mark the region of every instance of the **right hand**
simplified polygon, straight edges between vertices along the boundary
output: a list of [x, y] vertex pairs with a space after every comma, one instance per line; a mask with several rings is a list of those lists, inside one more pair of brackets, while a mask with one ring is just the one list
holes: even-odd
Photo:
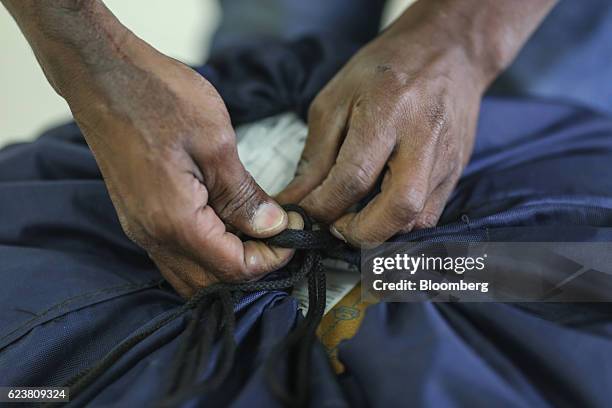
[[225, 105], [213, 86], [190, 68], [158, 52], [129, 32], [120, 45], [121, 60], [116, 62], [112, 70], [84, 71], [74, 80], [79, 86], [61, 88], [71, 90], [64, 94], [97, 160], [123, 228], [128, 236], [147, 251], [165, 277], [182, 296], [189, 296], [198, 288], [219, 281], [241, 281], [255, 279], [284, 265], [292, 257], [292, 250], [271, 247], [254, 240], [244, 242], [235, 234], [226, 230], [226, 223], [233, 229], [257, 238], [269, 237], [287, 228], [302, 228], [302, 219], [296, 214], [287, 215], [282, 208], [261, 189], [239, 161], [234, 134]]

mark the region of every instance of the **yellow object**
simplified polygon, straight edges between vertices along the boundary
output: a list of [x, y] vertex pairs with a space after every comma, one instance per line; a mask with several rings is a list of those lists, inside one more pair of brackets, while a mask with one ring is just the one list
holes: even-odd
[[344, 372], [344, 367], [338, 357], [338, 345], [343, 340], [352, 338], [356, 333], [362, 321], [366, 309], [371, 303], [362, 301], [361, 296], [361, 284], [359, 283], [334, 306], [323, 318], [317, 330], [317, 334], [325, 348], [333, 368], [338, 374]]

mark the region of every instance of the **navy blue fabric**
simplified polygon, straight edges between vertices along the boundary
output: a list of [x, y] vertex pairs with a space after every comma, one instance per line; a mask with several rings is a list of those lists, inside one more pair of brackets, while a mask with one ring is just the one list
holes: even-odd
[[211, 55], [224, 54], [230, 49], [256, 44], [257, 42], [274, 40], [289, 41], [313, 34], [327, 35], [336, 41], [357, 41], [363, 44], [373, 38], [378, 32], [385, 0], [336, 0], [332, 2], [325, 0], [311, 0], [306, 2], [298, 0], [220, 0], [222, 15], [211, 44]]
[[559, 100], [566, 100], [612, 114], [612, 71], [609, 67], [612, 63], [612, 45], [609, 39], [612, 38], [612, 2], [605, 0], [560, 0], [526, 44], [510, 67], [496, 82], [492, 88], [492, 92], [515, 95], [552, 98]]
[[[491, 88], [491, 92], [498, 94], [550, 98], [557, 100], [566, 100], [612, 114], [612, 41], [612, 3], [608, 0], [560, 0], [538, 28], [512, 64]], [[221, 0], [222, 18], [211, 45], [211, 55], [224, 55], [228, 50], [271, 40], [293, 40], [309, 35], [326, 36], [329, 43], [353, 42], [362, 45], [371, 40], [377, 35], [384, 6], [389, 1], [379, 0], [338, 0], [334, 1], [316, 0], [305, 1], [295, 0]]]
[[[76, 125], [70, 124], [46, 132], [35, 142], [10, 146], [0, 151], [0, 385], [59, 386], [122, 343], [153, 326], [180, 307], [182, 301], [164, 282], [147, 255], [124, 236], [95, 162]], [[339, 345], [339, 355], [347, 370], [342, 376], [334, 375], [320, 346], [313, 355], [312, 406], [607, 406], [612, 396], [612, 307], [607, 304], [420, 304], [381, 304], [370, 307], [356, 337]], [[403, 240], [533, 240], [602, 241], [612, 237], [612, 119], [580, 108], [550, 102], [488, 97], [483, 103], [474, 155], [438, 226], [395, 238]], [[227, 101], [235, 123], [253, 120], [278, 110], [300, 109], [332, 70], [325, 68], [325, 60], [310, 60], [280, 47], [270, 47], [277, 56], [258, 60], [252, 52], [248, 64], [237, 70], [218, 69], [231, 66], [231, 59], [212, 63], [199, 71], [208, 74]], [[238, 360], [227, 382], [218, 390], [202, 396], [186, 405], [265, 407], [277, 406], [264, 381], [262, 366], [271, 348], [290, 331], [299, 316], [295, 300], [282, 292], [269, 292], [245, 298], [237, 311]], [[125, 355], [73, 402], [73, 406], [150, 405], [163, 393], [167, 372], [184, 328], [186, 315], [163, 326]], [[265, 100], [265, 110], [249, 111], [250, 96]], [[277, 66], [284, 54], [310, 63]], [[217, 350], [214, 346], [211, 363], [200, 368], [201, 379], [213, 369]], [[281, 86], [291, 97], [275, 102], [276, 89]]]
[[277, 40], [261, 41], [254, 40], [241, 46], [237, 45], [211, 57], [207, 64], [196, 69], [213, 84], [223, 97], [230, 113], [234, 124], [246, 123], [287, 111], [295, 111], [305, 119], [309, 105], [318, 92], [359, 48], [360, 41], [339, 41], [329, 34], [304, 37], [286, 42]]

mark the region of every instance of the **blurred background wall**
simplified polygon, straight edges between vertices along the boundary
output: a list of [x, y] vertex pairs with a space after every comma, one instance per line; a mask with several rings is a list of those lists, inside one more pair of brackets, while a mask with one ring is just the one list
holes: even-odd
[[[66, 104], [53, 90], [47, 82], [28, 45], [12, 18], [4, 8], [0, 5], [0, 145], [37, 136], [40, 131], [52, 125], [62, 123], [70, 118], [70, 113]], [[161, 51], [184, 62], [195, 64], [203, 61], [207, 51], [208, 40], [218, 21], [219, 13], [217, 2], [213, 0], [182, 0], [178, 2], [163, 0], [106, 0], [105, 3], [123, 23], [139, 36]]]
[[[8, 12], [0, 5], [0, 147], [9, 143], [31, 139], [50, 126], [67, 121], [70, 117], [70, 112], [65, 102], [53, 90], [47, 82], [28, 45]], [[105, 3], [128, 28], [162, 52], [189, 64], [199, 64], [205, 60], [210, 37], [215, 28], [220, 17], [220, 10], [216, 0], [182, 0], [178, 2], [159, 0], [106, 0]], [[385, 15], [385, 21], [391, 21], [411, 0], [394, 0], [389, 3]]]

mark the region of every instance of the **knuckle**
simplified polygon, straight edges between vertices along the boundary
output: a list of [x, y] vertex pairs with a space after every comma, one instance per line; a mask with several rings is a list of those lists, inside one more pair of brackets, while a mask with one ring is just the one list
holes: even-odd
[[219, 280], [225, 282], [238, 282], [247, 280], [248, 276], [245, 268], [241, 265], [224, 260], [216, 260], [213, 275]]
[[149, 252], [156, 252], [159, 247], [164, 245], [169, 242], [173, 242], [176, 235], [176, 230], [174, 218], [176, 214], [171, 213], [163, 202], [153, 203], [151, 199], [150, 202], [145, 205], [140, 206], [133, 203], [125, 203], [117, 208], [117, 213], [120, 224], [125, 234], [130, 240]]
[[426, 195], [424, 189], [414, 187], [410, 187], [402, 194], [398, 196], [393, 204], [392, 208], [396, 213], [396, 217], [405, 221], [413, 218], [424, 209]]
[[347, 162], [343, 167], [334, 171], [330, 178], [333, 182], [325, 186], [324, 190], [318, 189], [314, 191], [305, 198], [301, 204], [310, 212], [312, 216], [319, 220], [329, 223], [336, 220], [346, 208], [360, 199], [368, 192], [375, 181], [371, 167], [364, 163]]
[[410, 83], [413, 77], [407, 73], [400, 67], [393, 63], [384, 63], [376, 66], [375, 70], [376, 76], [382, 79], [393, 89], [401, 88], [404, 87]]
[[236, 141], [234, 135], [230, 132], [222, 130], [217, 132], [214, 143], [208, 148], [208, 156], [217, 161], [221, 160], [225, 160], [229, 157], [234, 157], [237, 153]]
[[176, 230], [173, 222], [169, 220], [164, 216], [160, 216], [152, 214], [145, 218], [143, 225], [148, 237], [150, 237], [151, 241], [158, 244], [170, 241], [175, 237]]
[[228, 185], [220, 186], [215, 193], [214, 203], [218, 203], [215, 210], [222, 220], [233, 220], [237, 215], [244, 214], [252, 215], [260, 203], [257, 201], [258, 191], [254, 181], [246, 171], [240, 181], [235, 185]]
[[198, 155], [199, 156], [200, 168], [204, 182], [208, 189], [215, 190], [222, 181], [224, 173], [234, 169], [234, 167], [239, 162], [235, 138], [228, 132], [216, 132], [215, 137], [213, 142], [199, 148]]
[[425, 212], [420, 215], [415, 224], [414, 228], [417, 229], [423, 229], [435, 227], [438, 221], [439, 217], [437, 214], [432, 213], [428, 212]]
[[322, 91], [312, 102], [309, 107], [307, 115], [309, 122], [318, 120], [323, 116], [326, 110], [325, 107], [325, 93]]
[[201, 138], [196, 132], [188, 136], [189, 141], [186, 147], [190, 151], [194, 151], [208, 169], [214, 169], [216, 165], [237, 160], [237, 153], [236, 138], [232, 128], [219, 123], [206, 123], [206, 139]]
[[315, 190], [309, 194], [299, 203], [310, 216], [319, 221], [328, 223], [332, 222], [334, 217], [331, 216], [331, 213], [336, 211], [338, 204], [337, 200], [335, 198], [327, 199], [323, 198], [320, 193], [320, 190]]
[[172, 243], [176, 242], [175, 235], [175, 228], [170, 222], [162, 221], [164, 222], [141, 220], [137, 223], [130, 222], [128, 225], [122, 225], [124, 231], [127, 237], [133, 242], [144, 249], [151, 254], [155, 254], [159, 252], [161, 248], [166, 247], [168, 243]]
[[373, 172], [371, 168], [364, 163], [347, 162], [347, 163], [340, 175], [340, 180], [343, 180], [341, 186], [346, 193], [358, 192], [359, 193], [366, 192], [369, 188], [372, 181], [372, 176]]
[[419, 80], [413, 75], [406, 72], [401, 68], [393, 64], [384, 64], [378, 66], [376, 72], [379, 79], [383, 85], [378, 89], [384, 97], [389, 107], [393, 107], [404, 106], [413, 101], [418, 92], [419, 86]]
[[423, 112], [426, 125], [434, 138], [437, 139], [447, 133], [450, 125], [450, 116], [448, 108], [443, 95], [440, 95], [431, 102], [427, 104]]
[[158, 201], [147, 205], [138, 209], [139, 215], [137, 219], [138, 228], [142, 233], [144, 243], [143, 246], [148, 250], [153, 251], [160, 247], [164, 247], [180, 245], [184, 236], [190, 227], [189, 215], [173, 207], [171, 203], [161, 199]]
[[393, 228], [390, 228], [389, 225], [376, 227], [367, 227], [362, 223], [357, 223], [346, 231], [345, 237], [352, 243], [364, 247], [371, 247], [383, 242], [393, 234]]

